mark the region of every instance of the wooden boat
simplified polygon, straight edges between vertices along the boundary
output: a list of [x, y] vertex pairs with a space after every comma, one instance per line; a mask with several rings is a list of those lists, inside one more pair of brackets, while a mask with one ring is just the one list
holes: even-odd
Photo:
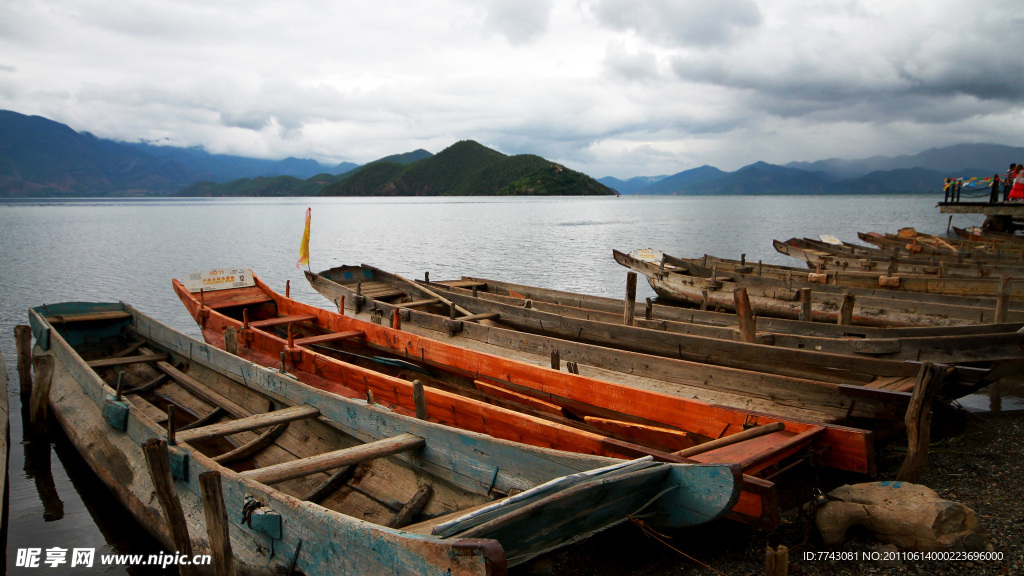
[[[196, 553], [230, 554], [239, 573], [282, 574], [296, 569], [303, 574], [504, 574], [506, 568], [620, 522], [641, 511], [654, 522], [672, 526], [696, 525], [722, 516], [739, 498], [738, 470], [720, 465], [655, 463], [650, 457], [629, 461], [531, 447], [399, 415], [383, 407], [318, 390], [182, 335], [123, 304], [66, 303], [32, 308], [29, 313], [38, 353], [55, 359], [48, 397], [55, 416], [89, 465], [141, 524], [169, 549], [184, 553], [183, 542]], [[147, 461], [155, 439], [165, 439], [173, 478], [147, 473]], [[211, 472], [219, 475], [227, 518], [203, 513], [209, 502], [205, 480]], [[171, 482], [182, 510], [158, 505], [153, 493], [161, 494]], [[214, 534], [228, 534], [229, 550]]]
[[920, 254], [939, 257], [957, 259], [979, 259], [1010, 262], [1024, 262], [1024, 247], [969, 247], [962, 249], [929, 243], [924, 236], [917, 236], [910, 238], [901, 238], [889, 233], [882, 233], [870, 232], [868, 233], [858, 233], [858, 238], [863, 241], [877, 246], [883, 249], [894, 251], [899, 250], [906, 254], [916, 255]]
[[[670, 300], [708, 307], [719, 307], [726, 310], [735, 310], [735, 292], [740, 288], [745, 288], [756, 315], [790, 318], [799, 318], [802, 312], [799, 289], [811, 290], [813, 320], [846, 324], [876, 326], [947, 326], [995, 322], [996, 309], [922, 302], [899, 295], [904, 293], [872, 289], [842, 287], [796, 280], [786, 280], [738, 274], [714, 275], [710, 269], [704, 269], [681, 260], [679, 266], [669, 264], [663, 266], [613, 250], [613, 255], [620, 264], [645, 275], [654, 290], [661, 296]], [[1015, 322], [1024, 320], [1024, 311], [1007, 309], [1005, 321]]]
[[[815, 449], [819, 465], [870, 475], [874, 466], [870, 431], [787, 418], [696, 401], [659, 390], [635, 388], [474, 351], [297, 302], [270, 289], [249, 271], [243, 271], [249, 285], [208, 292], [194, 285], [195, 293], [178, 280], [173, 282], [176, 293], [200, 325], [205, 339], [216, 346], [225, 346], [258, 363], [286, 368], [303, 382], [354, 397], [364, 397], [367, 393], [400, 413], [420, 413], [440, 423], [521, 442], [570, 451], [631, 458], [650, 454], [669, 461], [739, 462], [744, 472], [744, 491], [729, 517], [760, 525], [775, 525], [779, 519], [773, 484], [754, 476], [774, 473]], [[766, 434], [749, 439], [739, 434], [753, 427]], [[763, 425], [783, 423], [778, 431]], [[751, 386], [771, 376], [762, 374]]]
[[[953, 356], [969, 362], [1023, 357], [1024, 334], [1012, 333], [985, 339], [974, 336], [955, 339], [963, 348], [950, 354], [949, 337], [941, 348], [920, 347], [914, 350], [897, 342], [866, 342], [861, 339], [826, 339], [818, 337], [779, 338], [789, 347], [775, 348], [772, 334], [759, 334], [755, 342], [738, 341], [736, 329], [701, 325], [697, 335], [674, 323], [672, 327], [650, 324], [651, 328], [623, 324], [623, 311], [609, 312], [530, 301], [528, 308], [524, 298], [488, 292], [485, 282], [415, 283], [371, 266], [342, 266], [306, 276], [312, 287], [334, 303], [345, 302], [346, 312], [367, 320], [389, 318], [401, 310], [403, 327], [429, 337], [449, 340], [462, 346], [484, 348], [506, 357], [539, 352], [549, 356], [555, 350], [561, 359], [575, 361], [606, 371], [601, 377], [628, 385], [639, 377], [658, 379], [673, 378], [685, 384], [687, 372], [699, 372], [704, 378], [696, 384], [716, 391], [729, 375], [708, 378], [705, 370], [694, 366], [692, 361], [796, 377], [779, 386], [799, 394], [799, 390], [819, 388], [825, 383], [910, 390], [923, 360], [950, 363]], [[963, 386], [947, 383], [949, 392], [968, 393], [979, 383], [976, 371], [966, 373]], [[843, 387], [823, 398], [832, 404], [843, 400]], [[787, 406], [765, 409], [783, 416]], [[898, 411], [904, 409], [903, 399], [893, 399]], [[829, 418], [848, 409], [837, 407]], [[657, 360], [647, 355], [663, 356], [672, 360]], [[452, 310], [458, 311], [458, 318], [448, 318]], [[470, 332], [466, 324], [478, 320]], [[532, 360], [538, 363], [544, 359], [537, 355]], [[910, 364], [892, 357], [916, 361]], [[594, 349], [584, 343], [604, 347]]]
[[951, 228], [960, 239], [965, 240], [983, 243], [1020, 243], [1024, 242], [1024, 237], [1014, 233], [1002, 232], [994, 230], [986, 230], [980, 227], [970, 227], [965, 229], [954, 226]]
[[[691, 267], [691, 273], [711, 274], [713, 269], [742, 275], [783, 279], [800, 279], [812, 283], [847, 288], [863, 288], [892, 293], [891, 297], [932, 303], [995, 308], [997, 298], [1002, 290], [1001, 279], [997, 277], [966, 277], [920, 273], [897, 273], [884, 271], [835, 270], [823, 265], [812, 271], [802, 268], [760, 263], [755, 264], [708, 255], [698, 258], [684, 258], [670, 257], [675, 265]], [[1024, 307], [1024, 282], [1011, 283], [1008, 294], [1010, 298], [1020, 300], [1020, 306]]]
[[8, 498], [8, 487], [7, 483], [9, 462], [10, 442], [9, 411], [9, 406], [7, 394], [7, 385], [8, 379], [6, 365], [2, 351], [0, 351], [0, 383], [4, 392], [0, 401], [0, 432], [2, 436], [0, 440], [0, 461], [3, 467], [0, 477], [0, 525], [0, 531], [4, 536], [2, 543], [6, 547], [6, 536], [8, 532], [8, 511], [6, 505]]
[[[851, 340], [864, 342], [870, 348], [874, 340], [894, 340], [981, 336], [1017, 332], [1024, 326], [1024, 322], [915, 327], [889, 327], [857, 326], [766, 317], [757, 317], [758, 341], [771, 344], [805, 348], [814, 341], [820, 344], [825, 340]], [[486, 278], [464, 276], [459, 280], [438, 282], [416, 281], [421, 284], [453, 290], [463, 289], [472, 294], [472, 288], [477, 287], [477, 297], [490, 298], [491, 294], [513, 299], [523, 307], [529, 299], [529, 307], [569, 316], [589, 318], [595, 313], [608, 317], [609, 314], [622, 315], [625, 310], [625, 301], [621, 299], [561, 291]], [[738, 323], [736, 314], [684, 307], [666, 300], [649, 300], [645, 302], [636, 302], [633, 307], [634, 325], [663, 330], [669, 330], [727, 338], [736, 336]], [[955, 341], [956, 345], [970, 345], [966, 341]], [[817, 338], [820, 340], [803, 340], [803, 338]], [[783, 344], [773, 341], [782, 338]], [[842, 353], [842, 348], [832, 351]]]
[[820, 268], [831, 270], [859, 270], [890, 274], [933, 274], [940, 277], [948, 276], [974, 278], [993, 278], [1006, 275], [1015, 278], [1024, 278], [1024, 263], [1006, 264], [983, 262], [960, 262], [937, 258], [921, 258], [896, 255], [851, 244], [834, 245], [806, 238], [802, 239], [792, 238], [785, 241], [773, 240], [773, 245], [777, 252], [804, 261], [810, 269]]

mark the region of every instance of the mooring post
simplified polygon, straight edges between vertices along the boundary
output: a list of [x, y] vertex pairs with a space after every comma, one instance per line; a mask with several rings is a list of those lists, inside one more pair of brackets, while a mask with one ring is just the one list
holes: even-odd
[[997, 295], [994, 322], [997, 323], [1002, 323], [1006, 322], [1007, 314], [1011, 292], [1010, 288], [1011, 284], [1011, 276], [1005, 275], [1000, 278], [999, 290]]
[[932, 402], [947, 375], [954, 368], [944, 368], [925, 361], [919, 370], [912, 395], [904, 419], [908, 441], [907, 454], [897, 475], [897, 480], [908, 482], [916, 482], [920, 480], [926, 466], [930, 436], [930, 426], [932, 418]]
[[226, 351], [234, 355], [238, 355], [238, 335], [237, 328], [233, 327], [228, 327], [224, 332], [225, 351]]
[[19, 385], [23, 405], [31, 395], [32, 387], [32, 380], [31, 327], [27, 325], [17, 325], [14, 329], [14, 334], [16, 339], [17, 353], [17, 368], [19, 375]]
[[286, 280], [285, 294], [286, 298], [290, 298], [290, 280]]
[[34, 432], [44, 433], [47, 429], [47, 422], [49, 411], [48, 400], [54, 368], [54, 357], [49, 354], [39, 354], [32, 358], [34, 379], [31, 389], [31, 395], [29, 407], [29, 419]]
[[423, 384], [418, 380], [413, 380], [413, 393], [417, 419], [426, 420], [428, 419], [426, 399]]
[[801, 307], [799, 314], [799, 320], [809, 322], [813, 320], [812, 297], [812, 290], [809, 288], [802, 288], [798, 290]]
[[855, 295], [851, 293], [845, 293], [837, 323], [841, 325], [852, 325], [853, 321], [853, 313], [855, 302]]
[[623, 324], [627, 326], [633, 326], [634, 318], [637, 284], [637, 276], [636, 272], [631, 271], [627, 273], [626, 294], [623, 318]]
[[752, 309], [747, 291], [745, 287], [741, 287], [734, 291], [734, 297], [740, 333], [743, 341], [751, 343], [756, 342], [756, 327]]
[[223, 496], [221, 477], [220, 473], [216, 471], [208, 471], [199, 475], [206, 522], [206, 529], [210, 545], [215, 576], [235, 576], [234, 561], [230, 539], [228, 518]]
[[[184, 556], [191, 558], [193, 554], [191, 541], [186, 520], [173, 482], [167, 446], [166, 442], [157, 438], [152, 438], [144, 442], [142, 446], [157, 497], [167, 521], [176, 551]], [[178, 572], [184, 576], [191, 576], [199, 574], [192, 565], [181, 565]]]

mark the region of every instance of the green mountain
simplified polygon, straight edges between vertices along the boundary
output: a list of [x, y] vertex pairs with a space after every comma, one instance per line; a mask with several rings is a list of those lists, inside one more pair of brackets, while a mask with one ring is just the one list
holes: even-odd
[[615, 191], [589, 177], [534, 155], [522, 155], [508, 156], [473, 141], [460, 141], [439, 153], [404, 166], [394, 162], [382, 161], [374, 162], [343, 176], [337, 183], [325, 187], [321, 194], [332, 196], [433, 196], [512, 195], [614, 195]]
[[314, 176], [306, 180], [301, 180], [292, 176], [261, 177], [240, 179], [224, 183], [219, 183], [207, 181], [198, 182], [176, 193], [176, 196], [187, 197], [231, 196], [256, 197], [285, 196], [316, 196], [325, 185], [332, 184], [338, 180], [339, 176], [324, 173]]

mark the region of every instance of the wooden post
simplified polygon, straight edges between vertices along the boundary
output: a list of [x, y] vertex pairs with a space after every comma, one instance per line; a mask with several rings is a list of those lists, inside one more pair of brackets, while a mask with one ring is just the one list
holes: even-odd
[[345, 298], [344, 296], [340, 296], [337, 300], [338, 312], [340, 315], [344, 316], [345, 314], [344, 310]]
[[705, 311], [708, 309], [709, 301], [709, 295], [708, 290], [702, 289], [701, 294], [702, 292], [702, 301], [700, 307], [700, 311]]
[[172, 446], [176, 445], [176, 426], [175, 419], [176, 409], [174, 404], [168, 404], [166, 411], [167, 416], [166, 433], [168, 445]]
[[229, 523], [226, 508], [224, 503], [220, 473], [216, 471], [209, 471], [199, 475], [205, 514], [207, 535], [209, 539], [215, 576], [233, 576], [235, 572], [229, 530]]
[[233, 327], [228, 327], [224, 332], [225, 350], [234, 355], [238, 355], [238, 337], [237, 328]]
[[1002, 323], [1006, 322], [1008, 308], [1009, 308], [1011, 277], [1006, 274], [1000, 278], [999, 290], [997, 295], [994, 322], [997, 323]]
[[34, 380], [31, 390], [31, 395], [29, 407], [29, 420], [35, 432], [45, 432], [47, 428], [47, 420], [49, 412], [48, 398], [54, 369], [54, 357], [49, 354], [41, 354], [33, 357], [32, 361], [34, 374]]
[[653, 305], [652, 300], [649, 296], [647, 299], [646, 297], [645, 319], [650, 321], [653, 317]]
[[637, 285], [637, 274], [631, 270], [627, 275], [626, 294], [623, 317], [623, 324], [629, 326], [633, 326], [635, 306]]
[[290, 298], [290, 280], [286, 280], [285, 294], [286, 298]]
[[557, 370], [561, 370], [560, 352], [557, 350], [551, 350], [551, 361], [550, 365], [552, 369]]
[[[157, 438], [150, 438], [142, 446], [157, 497], [167, 521], [176, 552], [189, 557], [193, 555], [191, 541], [186, 520], [172, 479], [167, 446], [166, 442]], [[178, 572], [184, 576], [199, 575], [193, 565], [181, 565]]]
[[926, 361], [921, 367], [917, 376], [912, 396], [905, 415], [905, 423], [908, 441], [908, 452], [897, 475], [897, 480], [908, 482], [919, 482], [927, 462], [928, 447], [930, 439], [930, 425], [932, 417], [931, 404], [945, 378], [945, 370], [953, 371], [953, 368], [943, 368]]
[[855, 302], [855, 295], [851, 293], [846, 293], [844, 296], [840, 312], [837, 323], [841, 325], [852, 325], [853, 321], [853, 313]]
[[751, 343], [756, 341], [756, 330], [755, 321], [747, 292], [745, 286], [734, 290], [734, 297], [740, 333], [743, 341]]
[[393, 310], [391, 324], [392, 329], [397, 330], [401, 330], [401, 322], [400, 309], [396, 307]]
[[426, 399], [423, 384], [418, 380], [413, 380], [413, 392], [417, 419], [426, 420], [428, 419]]
[[780, 544], [776, 550], [768, 546], [766, 552], [766, 576], [788, 576], [788, 548]]
[[813, 321], [812, 296], [812, 290], [809, 288], [800, 288], [798, 291], [801, 308], [799, 315], [799, 320], [807, 322]]
[[23, 404], [30, 397], [32, 389], [32, 382], [31, 327], [27, 325], [18, 325], [14, 328], [17, 350], [17, 368], [19, 375], [19, 380], [20, 392]]

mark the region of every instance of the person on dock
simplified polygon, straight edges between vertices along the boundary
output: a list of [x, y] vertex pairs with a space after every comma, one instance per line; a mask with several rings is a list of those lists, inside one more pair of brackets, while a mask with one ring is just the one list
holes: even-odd
[[1017, 165], [1015, 163], [1011, 163], [1009, 169], [1006, 173], [1004, 179], [1003, 197], [1003, 201], [1007, 201], [1012, 187], [1016, 172]]
[[1022, 164], [1017, 166], [1016, 172], [1012, 188], [1009, 194], [1009, 200], [1014, 201], [1024, 201], [1024, 164]]
[[999, 201], [1000, 183], [999, 175], [995, 174], [992, 179], [990, 197], [989, 203], [995, 203]]

